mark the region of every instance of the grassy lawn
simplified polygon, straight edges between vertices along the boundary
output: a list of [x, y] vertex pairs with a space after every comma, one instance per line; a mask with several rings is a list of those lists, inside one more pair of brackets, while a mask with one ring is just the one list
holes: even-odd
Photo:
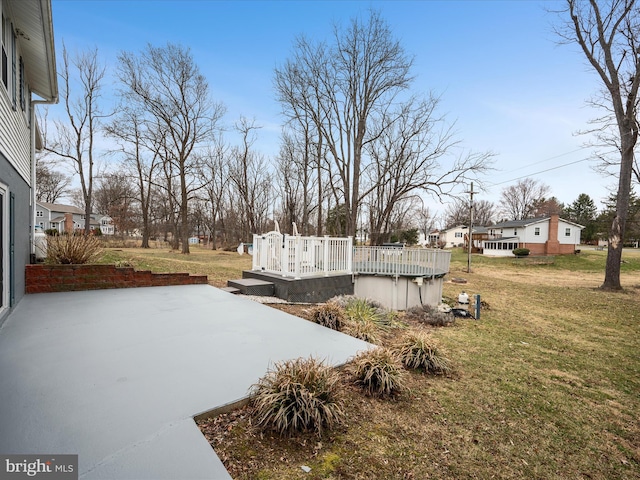
[[[425, 479], [496, 478], [525, 479], [640, 479], [640, 251], [624, 251], [622, 281], [625, 292], [614, 293], [597, 290], [604, 277], [605, 252], [583, 250], [581, 254], [555, 258], [552, 264], [536, 265], [513, 260], [473, 256], [471, 274], [466, 273], [466, 254], [454, 250], [450, 278], [466, 278], [466, 286], [445, 282], [444, 295], [455, 299], [461, 290], [481, 296], [486, 305], [480, 321], [458, 319], [453, 327], [434, 328], [411, 323], [406, 328], [425, 329], [445, 349], [454, 366], [454, 373], [443, 378], [411, 373], [409, 377], [409, 391], [393, 401], [368, 398], [346, 380], [344, 387], [349, 424], [321, 438], [305, 434], [287, 439], [255, 431], [242, 411], [229, 415], [222, 432], [209, 439], [235, 479]], [[175, 253], [123, 249], [106, 253], [109, 258], [129, 261], [137, 267], [159, 271], [185, 271], [210, 274], [210, 283], [218, 285], [250, 266], [250, 256], [197, 250], [188, 257]], [[307, 464], [312, 470], [307, 475], [299, 467]], [[306, 307], [297, 312], [305, 317]]]

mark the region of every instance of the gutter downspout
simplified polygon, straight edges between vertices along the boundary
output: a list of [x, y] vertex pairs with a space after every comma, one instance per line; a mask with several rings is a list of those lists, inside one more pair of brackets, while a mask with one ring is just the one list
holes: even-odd
[[58, 103], [58, 95], [48, 100], [34, 100], [30, 91], [30, 126], [31, 130], [30, 134], [30, 150], [31, 186], [31, 213], [30, 244], [30, 257], [31, 263], [35, 263], [35, 236], [36, 214], [36, 161], [35, 157], [36, 147], [36, 123], [35, 106], [39, 104], [54, 104]]

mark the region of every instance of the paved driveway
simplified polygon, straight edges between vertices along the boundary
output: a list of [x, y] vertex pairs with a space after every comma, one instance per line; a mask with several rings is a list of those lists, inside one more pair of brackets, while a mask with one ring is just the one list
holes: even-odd
[[338, 365], [368, 347], [366, 343], [241, 297], [232, 295], [207, 285], [195, 285], [26, 295], [0, 329], [0, 453], [35, 454], [78, 454], [80, 479], [229, 479], [229, 475], [193, 421], [192, 416], [244, 398], [249, 388], [274, 361], [312, 355]]

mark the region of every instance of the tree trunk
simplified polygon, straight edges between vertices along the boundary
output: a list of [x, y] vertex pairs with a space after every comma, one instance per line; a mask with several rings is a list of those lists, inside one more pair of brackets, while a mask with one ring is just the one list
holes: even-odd
[[609, 242], [606, 265], [604, 282], [600, 288], [604, 290], [621, 290], [620, 271], [624, 241], [624, 236], [631, 189], [632, 170], [634, 157], [634, 149], [637, 137], [637, 133], [634, 128], [630, 128], [622, 134], [623, 142], [622, 155], [616, 204], [616, 212], [611, 225], [609, 235]]

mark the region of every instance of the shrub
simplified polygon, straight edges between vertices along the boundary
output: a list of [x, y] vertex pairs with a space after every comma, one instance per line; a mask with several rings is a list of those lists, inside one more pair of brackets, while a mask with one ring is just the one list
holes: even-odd
[[439, 374], [447, 374], [451, 369], [449, 361], [442, 353], [430, 340], [426, 334], [421, 332], [412, 332], [408, 334], [395, 346], [394, 351], [405, 367], [412, 369], [417, 369], [422, 370], [426, 373]]
[[340, 331], [343, 329], [345, 322], [345, 316], [341, 307], [334, 303], [328, 303], [319, 306], [312, 311], [312, 320], [316, 323], [331, 329]]
[[333, 368], [314, 358], [298, 359], [276, 363], [275, 367], [267, 372], [252, 388], [254, 410], [252, 416], [255, 423], [262, 428], [274, 430], [280, 434], [289, 434], [295, 431], [315, 431], [318, 435], [326, 428], [331, 428], [342, 423], [344, 416], [339, 391], [339, 375]]
[[415, 306], [407, 310], [406, 314], [408, 318], [433, 326], [449, 326], [454, 324], [455, 318], [451, 312], [443, 312], [429, 305]]
[[386, 348], [377, 348], [362, 353], [354, 359], [351, 368], [352, 372], [356, 378], [356, 383], [360, 385], [368, 394], [381, 397], [389, 396], [393, 394], [398, 393], [404, 389], [404, 372], [400, 363], [392, 351]]
[[53, 236], [48, 238], [46, 263], [55, 264], [85, 264], [94, 260], [100, 255], [102, 248], [100, 240], [93, 236], [75, 235], [65, 235]]
[[49, 229], [47, 229], [44, 231], [47, 236], [57, 236], [59, 235], [59, 231], [57, 229], [53, 228]]
[[368, 321], [355, 320], [347, 319], [343, 328], [342, 332], [359, 339], [372, 343], [377, 343], [379, 338], [378, 328], [375, 323]]
[[526, 248], [517, 248], [512, 251], [512, 253], [517, 257], [521, 257], [528, 256], [530, 252], [530, 250]]

